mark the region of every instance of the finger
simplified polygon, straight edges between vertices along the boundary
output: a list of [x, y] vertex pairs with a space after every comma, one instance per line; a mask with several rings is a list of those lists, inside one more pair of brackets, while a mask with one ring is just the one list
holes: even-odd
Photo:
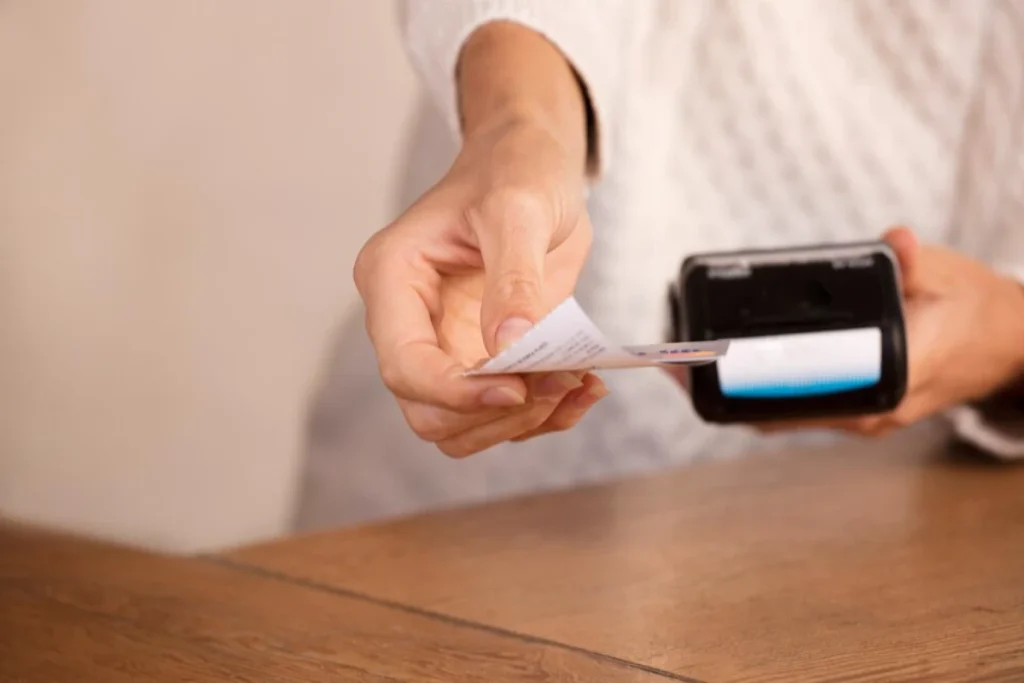
[[526, 403], [526, 388], [523, 380], [513, 375], [466, 377], [464, 367], [440, 348], [431, 315], [438, 305], [436, 298], [440, 283], [438, 274], [414, 257], [405, 258], [400, 255], [388, 254], [387, 258], [373, 258], [369, 265], [357, 266], [359, 286], [366, 305], [366, 326], [377, 356], [380, 374], [387, 388], [400, 398], [459, 411], [471, 411], [489, 407], [512, 407]]
[[853, 423], [843, 430], [849, 433], [860, 436], [874, 438], [882, 437], [887, 435], [898, 427], [898, 423], [893, 420], [890, 414], [871, 416], [862, 418]]
[[684, 391], [688, 393], [690, 389], [690, 368], [684, 364], [667, 364], [662, 366], [662, 370], [675, 380]]
[[879, 421], [885, 424], [875, 425], [876, 429], [881, 429], [888, 431], [905, 428], [913, 425], [920, 421], [934, 415], [941, 407], [941, 402], [937, 400], [938, 396], [923, 386], [920, 390], [907, 396], [894, 411], [880, 417]]
[[399, 399], [399, 404], [408, 425], [419, 438], [432, 443], [443, 441], [480, 426], [508, 416], [513, 413], [529, 410], [532, 404], [528, 403], [515, 407], [483, 410], [474, 412], [459, 412], [434, 405]]
[[512, 440], [519, 442], [527, 440], [544, 434], [571, 429], [581, 420], [588, 410], [608, 394], [608, 390], [601, 379], [595, 375], [587, 374], [583, 381], [583, 386], [567, 394], [550, 416], [541, 426], [536, 429], [521, 435]]
[[537, 400], [551, 399], [555, 398], [560, 399], [570, 392], [578, 389], [583, 386], [584, 380], [587, 373], [578, 371], [560, 372], [529, 375], [526, 379], [530, 399]]
[[899, 263], [902, 294], [909, 299], [931, 295], [938, 295], [955, 285], [958, 272], [956, 261], [963, 258], [954, 259], [955, 254], [947, 249], [920, 243], [910, 228], [898, 227], [888, 230], [882, 238], [894, 252]]
[[414, 433], [422, 439], [432, 442], [438, 442], [450, 439], [470, 430], [514, 414], [530, 410], [533, 403], [540, 401], [555, 401], [584, 385], [577, 375], [583, 373], [552, 373], [532, 375], [526, 380], [530, 397], [525, 404], [513, 407], [488, 409], [472, 412], [459, 412], [434, 405], [399, 399], [399, 405], [408, 424]]
[[485, 272], [485, 281], [481, 312], [481, 325], [487, 350], [494, 355], [524, 335], [546, 312], [543, 298], [545, 257], [551, 245], [555, 217], [544, 198], [526, 191], [507, 190], [492, 193], [468, 214], [470, 225], [478, 239]]
[[754, 423], [753, 427], [763, 434], [775, 434], [788, 432], [821, 430], [834, 431], [840, 431], [858, 434], [867, 433], [871, 429], [875, 416], [863, 417], [859, 416], [847, 418], [827, 418], [803, 420], [786, 420], [770, 421]]
[[862, 418], [857, 428], [857, 432], [867, 436], [877, 437], [886, 435], [891, 432], [911, 426], [937, 413], [942, 407], [941, 399], [935, 392], [929, 391], [926, 385], [921, 387], [916, 391], [908, 393], [895, 409], [889, 412]]
[[916, 286], [919, 244], [916, 235], [908, 227], [899, 226], [890, 229], [884, 233], [882, 239], [893, 251], [897, 259], [901, 274], [902, 284], [905, 288]]
[[452, 457], [461, 458], [481, 452], [503, 442], [510, 441], [523, 434], [535, 430], [549, 418], [569, 392], [565, 391], [560, 395], [536, 400], [525, 409], [517, 411], [499, 419], [485, 424], [448, 439], [442, 440], [437, 443], [441, 451]]

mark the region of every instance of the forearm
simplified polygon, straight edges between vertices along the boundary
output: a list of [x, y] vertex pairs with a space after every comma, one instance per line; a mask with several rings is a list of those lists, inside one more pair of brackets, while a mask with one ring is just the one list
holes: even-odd
[[459, 111], [464, 135], [469, 138], [478, 133], [515, 125], [526, 124], [542, 128], [565, 149], [567, 158], [578, 159], [582, 173], [588, 156], [589, 134], [587, 98], [574, 70], [562, 53], [550, 42], [535, 31], [513, 22], [497, 21], [480, 26], [467, 40], [460, 53], [456, 71]]

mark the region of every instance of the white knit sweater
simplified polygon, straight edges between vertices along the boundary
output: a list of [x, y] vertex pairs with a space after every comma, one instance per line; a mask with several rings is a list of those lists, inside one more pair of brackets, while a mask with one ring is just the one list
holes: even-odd
[[[664, 291], [688, 252], [871, 238], [893, 224], [911, 225], [923, 239], [946, 243], [1013, 273], [1024, 264], [1024, 8], [1015, 0], [405, 0], [403, 25], [410, 55], [440, 112], [458, 135], [453, 68], [463, 40], [482, 23], [497, 19], [516, 20], [544, 34], [564, 52], [584, 80], [598, 120], [597, 175], [590, 201], [596, 242], [576, 295], [601, 328], [617, 341], [643, 343], [659, 338], [664, 324]], [[608, 373], [612, 394], [573, 432], [520, 445], [503, 447], [463, 463], [448, 462], [411, 437], [375, 379], [359, 389], [359, 415], [344, 416], [333, 449], [314, 458], [311, 481], [341, 521], [575, 483], [793, 441], [796, 437], [757, 441], [748, 429], [711, 427], [698, 421], [682, 391], [656, 370]], [[976, 429], [974, 414], [963, 409], [953, 415], [963, 433], [1004, 456], [1024, 455], [1022, 445]], [[352, 392], [350, 368], [344, 381]]]

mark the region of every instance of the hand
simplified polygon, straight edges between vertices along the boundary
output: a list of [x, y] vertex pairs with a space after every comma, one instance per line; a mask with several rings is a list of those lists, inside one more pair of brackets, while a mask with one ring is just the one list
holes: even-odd
[[467, 456], [508, 440], [519, 440], [573, 426], [607, 390], [595, 375], [577, 373], [465, 378], [463, 371], [508, 346], [572, 292], [590, 247], [591, 229], [583, 201], [584, 183], [582, 164], [570, 157], [556, 139], [542, 128], [519, 122], [474, 132], [446, 177], [393, 223], [370, 239], [358, 256], [353, 276], [366, 307], [367, 327], [378, 358], [381, 375], [414, 432], [453, 457]]
[[765, 432], [799, 429], [837, 429], [863, 435], [877, 436], [911, 424], [955, 405], [983, 398], [1013, 384], [1024, 376], [1024, 288], [1017, 282], [999, 275], [983, 264], [940, 246], [920, 245], [911, 231], [904, 227], [888, 231], [884, 238], [896, 252], [901, 268], [908, 346], [908, 387], [905, 397], [896, 409], [886, 414], [849, 418], [761, 424], [756, 426]]

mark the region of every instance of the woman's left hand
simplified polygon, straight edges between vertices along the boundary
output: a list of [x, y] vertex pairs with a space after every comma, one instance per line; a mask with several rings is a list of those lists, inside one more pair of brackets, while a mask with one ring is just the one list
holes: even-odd
[[981, 263], [943, 247], [918, 243], [913, 233], [904, 227], [887, 231], [884, 238], [894, 250], [900, 263], [908, 344], [908, 383], [906, 395], [897, 408], [888, 413], [849, 418], [754, 424], [764, 433], [798, 429], [836, 429], [869, 436], [881, 435], [916, 422], [956, 405], [990, 396], [1024, 378], [1024, 287], [1019, 282], [1000, 275]]

